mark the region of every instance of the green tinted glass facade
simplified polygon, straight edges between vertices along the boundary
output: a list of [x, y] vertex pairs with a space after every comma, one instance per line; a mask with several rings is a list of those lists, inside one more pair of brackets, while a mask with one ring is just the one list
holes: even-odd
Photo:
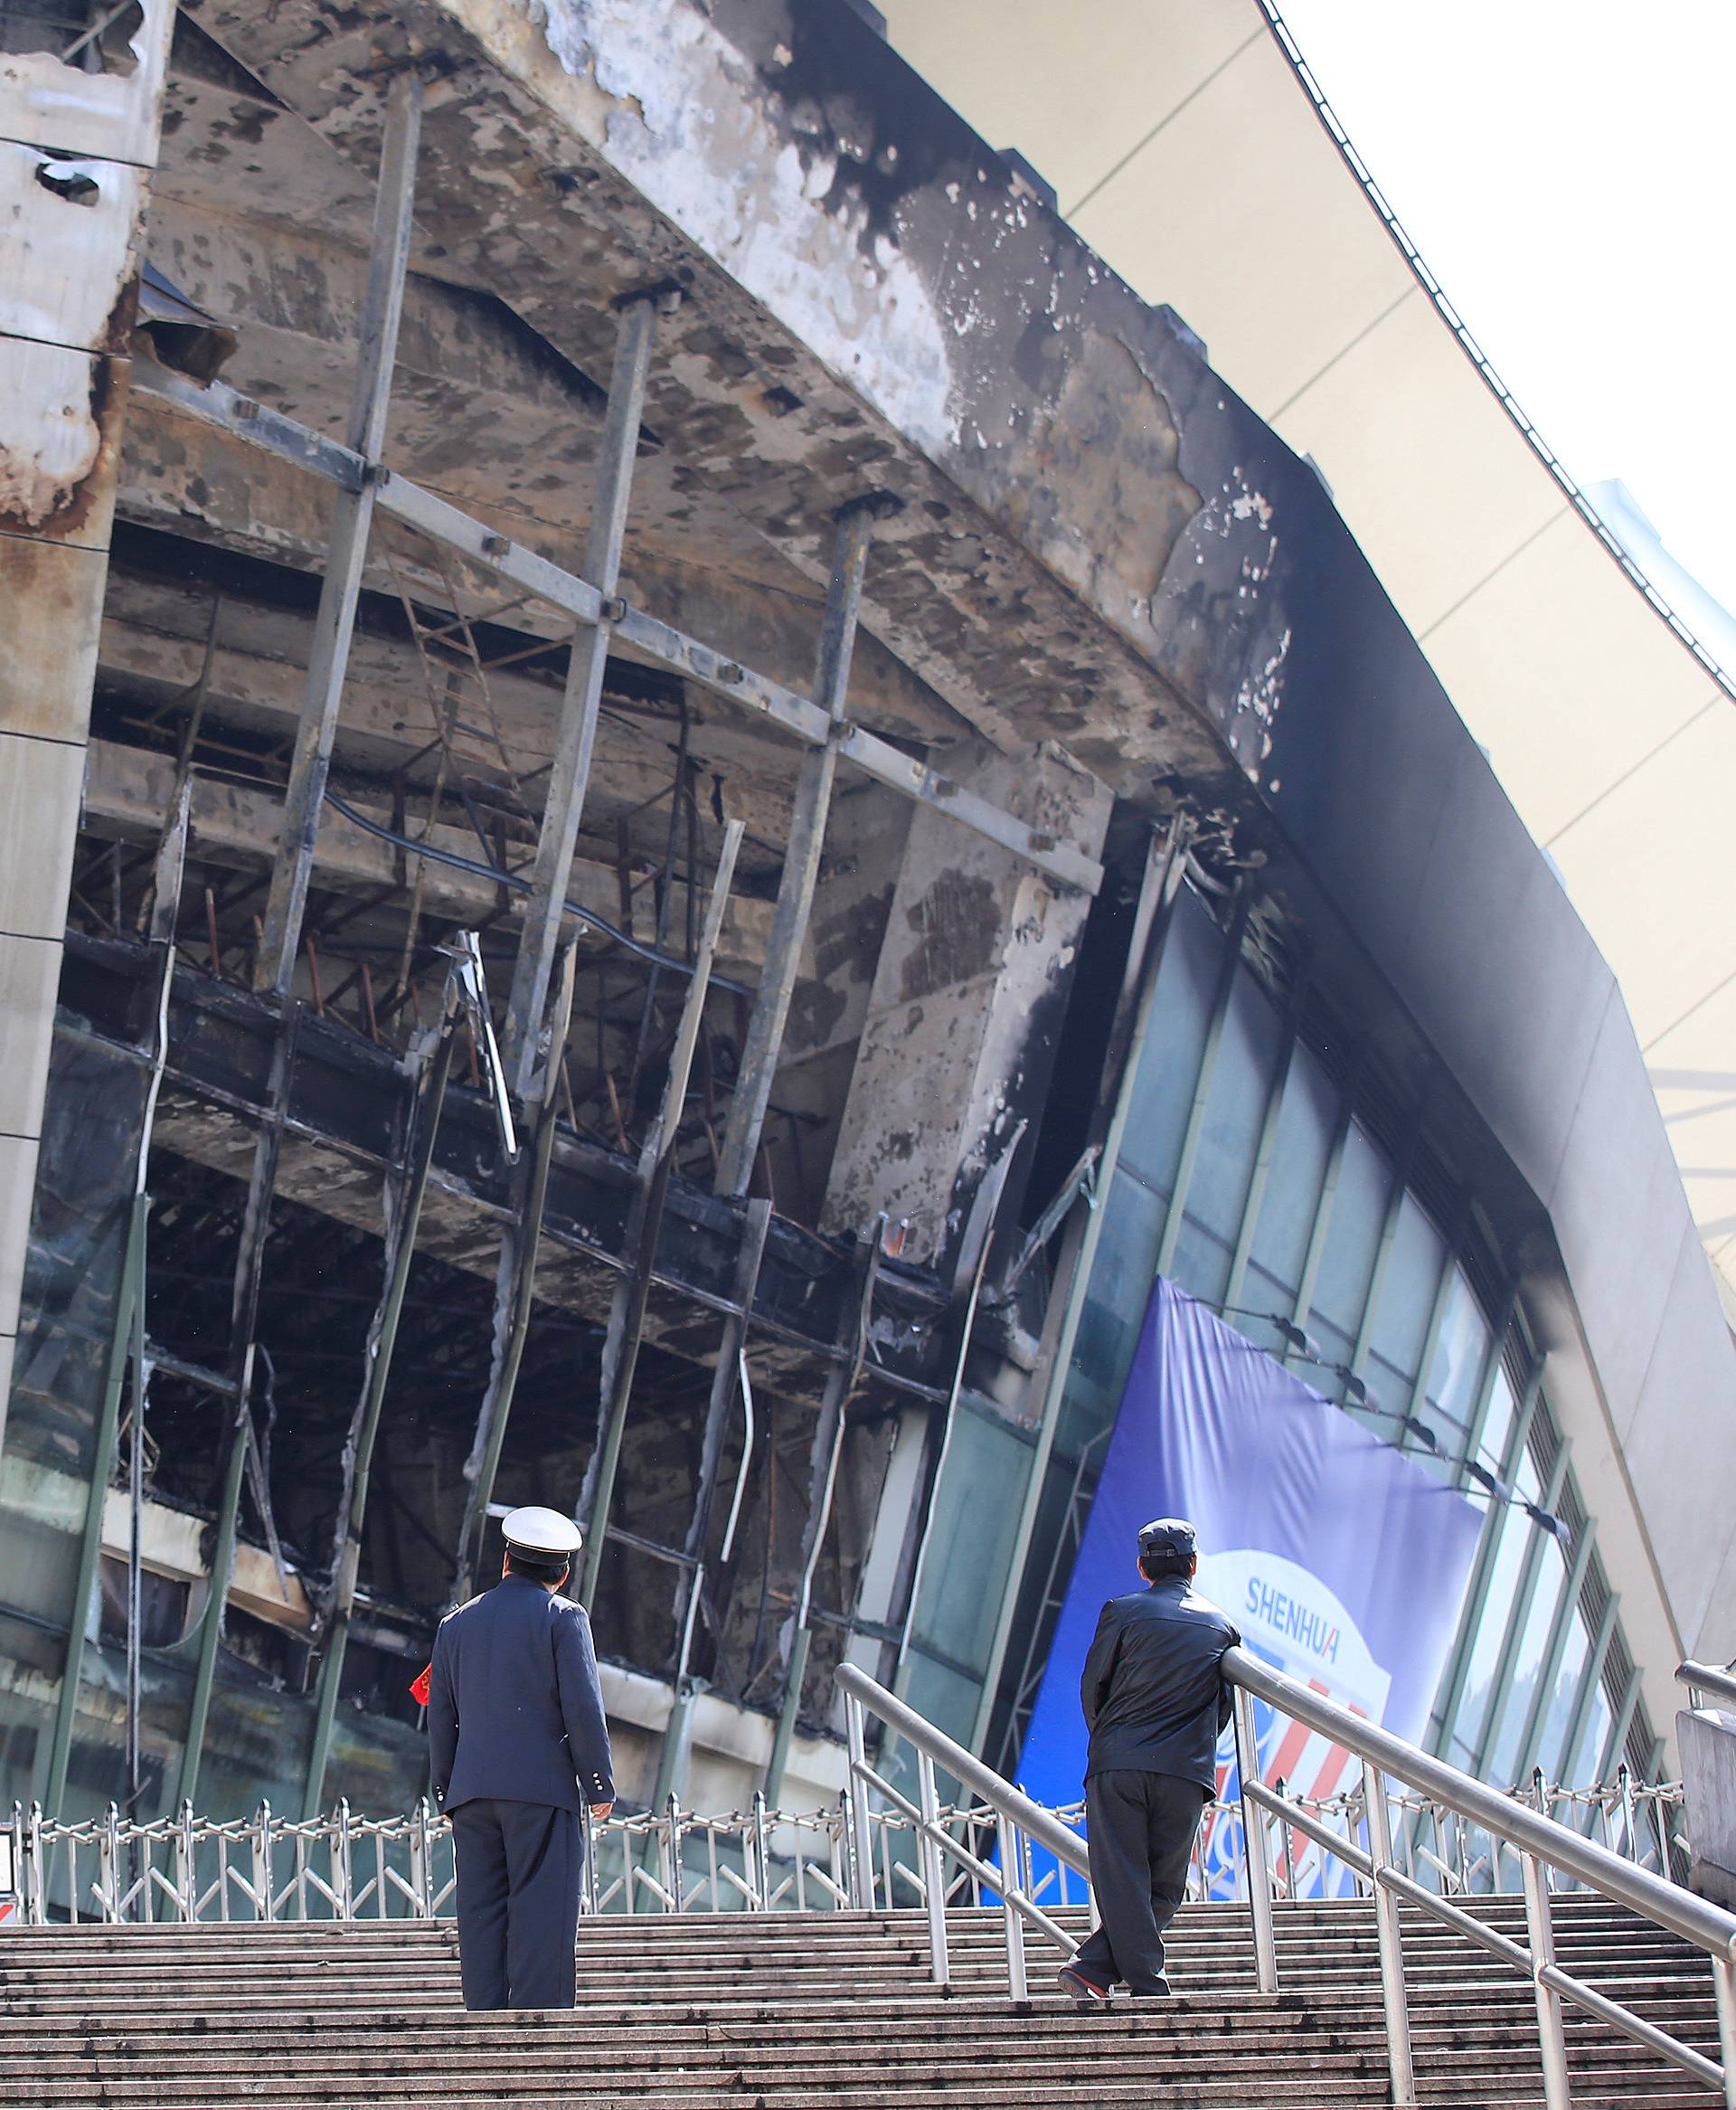
[[[990, 1759], [1014, 1765], [1156, 1274], [1164, 1274], [1486, 1511], [1483, 1535], [1430, 1728], [1433, 1747], [1500, 1785], [1515, 1785], [1540, 1765], [1552, 1781], [1604, 1778], [1623, 1757], [1643, 1773], [1656, 1755], [1612, 1597], [1521, 1308], [1475, 1230], [1475, 1197], [1417, 1155], [1410, 1127], [1367, 1083], [1357, 1050], [1262, 970], [1232, 906], [1183, 889], [1165, 935], [1144, 1039], [1128, 1084], [1121, 1150], [1099, 1182], [1094, 1244], [1069, 1357], [1052, 1391], [1052, 1428], [1023, 1575], [1001, 1581], [1005, 1554], [924, 1579], [909, 1689], [959, 1734], [986, 1731]], [[990, 1471], [976, 1438], [949, 1458], [943, 1507], [974, 1486], [1006, 1531], [1042, 1450], [1029, 1429], [1006, 1433]], [[1003, 1659], [995, 1663], [981, 1601], [993, 1581], [1016, 1590]], [[993, 1418], [983, 1402], [967, 1419]]]

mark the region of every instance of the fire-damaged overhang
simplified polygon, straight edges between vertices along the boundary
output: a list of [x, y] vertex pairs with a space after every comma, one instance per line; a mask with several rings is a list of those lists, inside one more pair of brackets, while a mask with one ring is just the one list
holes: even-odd
[[[1187, 808], [1219, 869], [1258, 868], [1262, 891], [1307, 940], [1313, 973], [1404, 1098], [1432, 1104], [1443, 1155], [1474, 1167], [1509, 1254], [1552, 1272], [1531, 1145], [1488, 1095], [1458, 1088], [1486, 1066], [1460, 1049], [1453, 1007], [1429, 1003], [1436, 963], [1359, 932], [1370, 888], [1335, 872], [1360, 833], [1371, 868], [1409, 835], [1428, 845], [1418, 799], [1468, 798], [1480, 828], [1504, 840], [1512, 820], [1434, 680], [1314, 477], [1211, 371], [1192, 332], [1127, 289], [848, 7], [732, 0], [642, 13], [627, 3], [357, 7], [338, 21], [311, 4], [259, 10], [229, 0], [200, 8], [197, 23], [265, 87], [206, 125], [195, 170], [166, 179], [189, 195], [232, 163], [287, 170], [312, 128], [355, 174], [311, 173], [330, 225], [361, 245], [386, 86], [408, 64], [429, 80], [414, 262], [433, 280], [487, 290], [583, 374], [607, 373], [618, 298], [665, 281], [684, 289], [647, 386], [646, 419], [666, 452], [678, 505], [722, 502], [744, 545], [823, 581], [840, 498], [885, 488], [904, 505], [879, 526], [863, 602], [863, 633], [929, 685], [921, 712], [871, 688], [863, 716], [920, 734], [933, 754], [970, 728], [1011, 751], [1048, 737], [1154, 817]], [[1419, 1034], [1392, 1011], [1387, 986], [1416, 989]], [[1322, 787], [1314, 781], [1349, 740], [1363, 760]], [[1413, 914], [1420, 875], [1391, 895], [1394, 913]], [[1409, 781], [1418, 741], [1434, 758], [1421, 781]]]

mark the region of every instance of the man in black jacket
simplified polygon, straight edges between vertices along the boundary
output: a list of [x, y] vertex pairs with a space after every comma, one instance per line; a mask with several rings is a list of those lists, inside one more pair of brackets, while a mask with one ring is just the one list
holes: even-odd
[[500, 1583], [446, 1616], [438, 1632], [430, 1670], [428, 1719], [433, 1792], [453, 1826], [463, 1998], [471, 2010], [572, 2008], [575, 1998], [575, 1944], [584, 1850], [582, 1808], [599, 1821], [609, 1815], [614, 1799], [609, 1740], [588, 1618], [583, 1607], [559, 1596], [581, 1539], [577, 1527], [555, 1510], [535, 1507], [515, 1509], [505, 1520], [505, 1553]]
[[1081, 2004], [1106, 2003], [1118, 1980], [1137, 1995], [1168, 1994], [1163, 1935], [1183, 1899], [1194, 1838], [1205, 1803], [1215, 1791], [1215, 1744], [1231, 1714], [1230, 1690], [1220, 1672], [1221, 1659], [1241, 1635], [1222, 1612], [1191, 1587], [1197, 1562], [1194, 1528], [1171, 1518], [1148, 1523], [1138, 1535], [1138, 1566], [1148, 1587], [1105, 1604], [1082, 1677], [1080, 1703], [1090, 1733], [1086, 1787], [1092, 1888], [1101, 1923], [1060, 1973], [1061, 1988]]

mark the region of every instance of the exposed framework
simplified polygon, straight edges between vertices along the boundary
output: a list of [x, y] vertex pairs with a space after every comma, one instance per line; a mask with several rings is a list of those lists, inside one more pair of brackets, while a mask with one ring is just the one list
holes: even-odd
[[[411, 1032], [386, 1177], [382, 1288], [367, 1330], [360, 1392], [340, 1456], [330, 1566], [310, 1577], [306, 1642], [316, 1695], [301, 1800], [310, 1813], [322, 1802], [358, 1591], [373, 1461], [449, 1088], [467, 1042], [472, 1079], [492, 1098], [511, 1178], [501, 1222], [489, 1373], [465, 1468], [468, 1491], [448, 1562], [458, 1591], [471, 1584], [531, 1323], [561, 1103], [577, 1119], [567, 1056], [584, 931], [614, 938], [649, 964], [625, 1114], [606, 1060], [598, 1064], [623, 1148], [646, 1057], [658, 974], [679, 973], [687, 989], [674, 1042], [661, 1056], [662, 1108], [644, 1136], [601, 1355], [602, 1412], [580, 1508], [591, 1531], [583, 1586], [594, 1593], [611, 1545], [675, 1568], [676, 1716], [665, 1737], [661, 1793], [681, 1766], [698, 1682], [690, 1674], [729, 1424], [739, 1405], [746, 1424], [717, 1567], [727, 1574], [755, 1449], [773, 1475], [779, 1438], [755, 1415], [747, 1351], [772, 1218], [769, 1202], [748, 1200], [807, 932], [839, 762], [1020, 857], [1060, 886], [1094, 892], [1103, 875], [1095, 858], [1021, 820], [848, 719], [852, 649], [873, 524], [897, 503], [872, 490], [843, 506], [811, 699], [627, 604], [616, 591], [656, 321], [678, 296], [656, 285], [622, 303], [582, 575], [567, 572], [393, 472], [382, 461], [411, 231], [422, 89], [412, 71], [392, 89], [352, 402], [341, 446], [207, 377], [197, 381], [140, 355], [134, 387], [305, 471], [331, 490], [334, 506], [299, 715], [250, 957], [250, 978], [274, 1022], [232, 1258], [227, 1351], [215, 1369], [146, 1339], [148, 1121], [138, 1140], [137, 1196], [87, 1511], [78, 1599], [89, 1601], [125, 1372], [135, 1373], [131, 1454], [136, 1482], [151, 1372], [170, 1369], [222, 1408], [223, 1462], [176, 1799], [197, 1793], [248, 1484], [286, 1588], [259, 1430], [274, 1378], [257, 1340], [260, 1301], [308, 1028], [348, 995], [374, 1042], [417, 1014], [430, 873], [482, 881], [495, 907], [443, 941], [457, 950], [431, 1030]], [[703, 933], [694, 929], [694, 790], [686, 774], [684, 707], [654, 943], [638, 944], [570, 892], [613, 639], [652, 666], [722, 696], [805, 748], [760, 970], [721, 1140], [708, 1129], [716, 1189], [741, 1229], [730, 1293], [705, 1301], [723, 1320], [705, 1408], [692, 1517], [667, 1546], [615, 1524], [611, 1500], [648, 1310], [657, 1292], [665, 1210], [725, 914], [743, 823], [730, 823]], [[388, 522], [506, 597], [470, 617], [455, 583], [448, 614], [430, 620], [401, 582], [404, 620], [429, 690], [437, 732], [432, 784], [404, 791], [390, 828], [357, 810], [330, 785], [334, 747], [370, 553]], [[490, 675], [547, 648], [534, 644], [487, 658], [477, 639], [485, 624], [533, 600], [573, 629], [555, 747], [538, 813], [503, 747], [514, 806], [534, 828], [529, 870], [513, 868], [452, 765], [450, 692], [467, 681], [491, 714]], [[874, 1324], [882, 1225], [861, 1246], [814, 1424], [770, 1783], [781, 1784], [807, 1674], [817, 1575]], [[361, 897], [362, 917], [416, 873], [401, 963], [392, 989], [377, 989], [367, 957], [327, 990], [309, 910], [328, 813], [382, 843], [396, 858], [395, 881]], [[175, 819], [158, 857], [151, 930], [161, 1000], [149, 1057], [157, 1083], [170, 1064], [179, 862], [185, 847], [223, 603], [217, 592], [175, 764]], [[923, 1485], [903, 1605], [913, 1603], [927, 1523], [989, 1249], [986, 1221], [944, 1385], [882, 1367], [874, 1384], [946, 1402]], [[524, 904], [497, 1056], [477, 935], [516, 894]], [[82, 1624], [74, 1620], [45, 1786], [52, 1807], [63, 1795], [80, 1689]], [[224, 924], [259, 883], [203, 898], [209, 971], [226, 973]], [[666, 917], [684, 809], [687, 816], [686, 954], [666, 950]], [[442, 845], [436, 816], [452, 781], [474, 819], [480, 857]], [[135, 1675], [127, 1706], [136, 1798], [140, 1698]], [[137, 1527], [128, 1647], [138, 1647]], [[529, 1118], [525, 1150], [514, 1150], [514, 1102]], [[118, 936], [124, 874], [118, 854], [111, 875]], [[574, 936], [558, 975], [554, 957], [564, 930]]]

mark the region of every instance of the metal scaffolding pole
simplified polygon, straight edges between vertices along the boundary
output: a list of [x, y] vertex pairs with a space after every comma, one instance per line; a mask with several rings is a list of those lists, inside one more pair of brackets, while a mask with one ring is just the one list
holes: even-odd
[[731, 1099], [715, 1186], [717, 1193], [739, 1198], [749, 1187], [798, 971], [819, 869], [842, 737], [845, 730], [844, 709], [866, 560], [874, 523], [898, 506], [887, 494], [876, 494], [851, 503], [840, 512], [818, 656], [815, 701], [827, 714], [828, 738], [804, 756], [762, 974], [741, 1056], [737, 1087]]
[[511, 1214], [504, 1235], [497, 1271], [492, 1365], [465, 1474], [469, 1486], [459, 1538], [452, 1599], [462, 1604], [470, 1594], [477, 1570], [487, 1511], [498, 1468], [533, 1310], [535, 1273], [556, 1131], [559, 1079], [571, 1022], [576, 976], [577, 948], [567, 947], [548, 1033], [548, 1050], [541, 1078], [536, 1127], [532, 1150], [521, 1159], [515, 1174]]
[[318, 1816], [356, 1587], [371, 1468], [448, 1081], [453, 1062], [460, 1003], [457, 970], [448, 978], [445, 1011], [436, 1045], [427, 1059], [410, 1117], [405, 1158], [388, 1227], [386, 1282], [370, 1329], [366, 1349], [367, 1377], [347, 1447], [344, 1493], [339, 1507], [339, 1537], [332, 1590], [330, 1622], [319, 1669], [314, 1732], [303, 1805], [304, 1821]]
[[831, 1510], [846, 1426], [845, 1406], [854, 1373], [853, 1366], [839, 1364], [829, 1375], [816, 1421], [810, 1461], [810, 1493], [801, 1551], [803, 1562], [797, 1602], [792, 1616], [793, 1628], [783, 1699], [764, 1785], [767, 1804], [775, 1809], [778, 1802], [803, 1689], [813, 1633], [809, 1617], [813, 1584]]
[[508, 1075], [519, 1098], [530, 1098], [536, 1057], [535, 1025], [542, 1016], [589, 781], [604, 676], [614, 622], [626, 610], [615, 600], [656, 317], [675, 310], [680, 294], [667, 289], [630, 298], [621, 311], [582, 574], [601, 598], [598, 618], [574, 637], [515, 970], [507, 1005], [504, 1041]]
[[233, 1416], [216, 1518], [217, 1530], [209, 1571], [207, 1597], [201, 1622], [199, 1651], [175, 1798], [175, 1806], [194, 1799], [215, 1673], [217, 1655], [236, 1545], [240, 1499], [251, 1433], [250, 1393], [256, 1350], [254, 1338], [267, 1239], [297, 1048], [305, 1009], [294, 1001], [285, 1010], [274, 1044], [269, 1093], [269, 1112], [257, 1140], [237, 1254], [231, 1301], [230, 1372], [233, 1380]]
[[[301, 711], [255, 971], [255, 987], [284, 995], [292, 983], [320, 818], [367, 552], [376, 487], [375, 475], [365, 472], [358, 488], [337, 491]], [[347, 444], [373, 470], [383, 448], [412, 219], [412, 205], [422, 104], [422, 81], [412, 72], [399, 76], [388, 104], [352, 401], [346, 430]]]
[[683, 1551], [691, 1566], [684, 1571], [678, 1591], [676, 1615], [681, 1642], [677, 1665], [677, 1688], [687, 1670], [691, 1649], [694, 1604], [703, 1588], [705, 1547], [720, 1476], [725, 1433], [738, 1392], [741, 1364], [772, 1213], [769, 1200], [756, 1198], [746, 1205], [736, 1272], [730, 1295], [737, 1309], [725, 1319], [702, 1433], [701, 1456], [693, 1509]]
[[700, 1468], [693, 1510], [684, 1548], [684, 1565], [678, 1572], [675, 1614], [678, 1641], [672, 1712], [667, 1725], [652, 1807], [661, 1809], [671, 1793], [684, 1796], [692, 1738], [693, 1708], [708, 1681], [693, 1678], [690, 1668], [695, 1623], [703, 1606], [707, 1576], [705, 1549], [720, 1474], [724, 1436], [735, 1399], [741, 1392], [747, 1421], [734, 1497], [719, 1558], [727, 1563], [732, 1549], [733, 1528], [751, 1458], [752, 1411], [743, 1349], [772, 1212], [769, 1200], [757, 1198], [746, 1204], [741, 1241], [731, 1297], [739, 1310], [726, 1317], [703, 1429]]
[[594, 1598], [605, 1544], [627, 1416], [649, 1296], [664, 1201], [674, 1169], [677, 1135], [710, 980], [744, 824], [732, 820], [727, 826], [698, 951], [685, 998], [660, 1109], [641, 1150], [637, 1187], [627, 1232], [630, 1263], [617, 1289], [604, 1347], [599, 1443], [587, 1474], [580, 1511], [587, 1531], [580, 1597], [589, 1605]]

